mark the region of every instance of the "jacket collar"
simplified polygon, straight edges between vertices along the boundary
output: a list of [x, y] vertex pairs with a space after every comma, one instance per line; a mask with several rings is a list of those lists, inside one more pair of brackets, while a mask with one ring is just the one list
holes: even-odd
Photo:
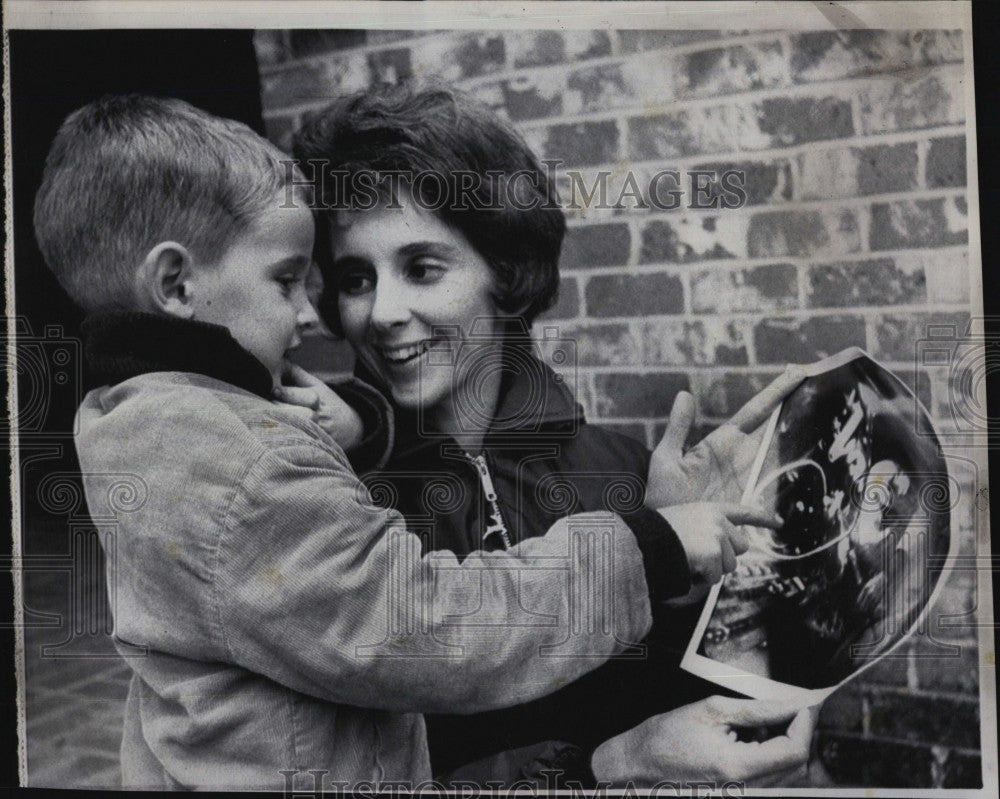
[[114, 311], [92, 315], [83, 322], [81, 329], [84, 339], [84, 354], [93, 376], [101, 384], [115, 384], [127, 379], [151, 372], [174, 371], [198, 373], [228, 383], [267, 399], [272, 395], [273, 379], [265, 366], [239, 344], [225, 327], [217, 325], [150, 313]]
[[[484, 438], [484, 446], [501, 441], [510, 434], [534, 433], [540, 436], [584, 422], [584, 412], [563, 379], [538, 358], [533, 342], [529, 339], [516, 338], [505, 341], [502, 359], [502, 373], [497, 412], [491, 425]], [[417, 413], [393, 407], [397, 424], [394, 456], [411, 455], [430, 447], [436, 448], [448, 441], [438, 436], [424, 436], [419, 433], [420, 427]], [[388, 395], [384, 385], [377, 376], [358, 360], [354, 373], [359, 379], [376, 386]]]

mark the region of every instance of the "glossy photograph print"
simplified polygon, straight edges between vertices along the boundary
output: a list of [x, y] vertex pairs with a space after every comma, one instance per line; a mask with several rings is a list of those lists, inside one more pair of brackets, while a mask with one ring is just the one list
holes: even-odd
[[859, 350], [848, 350], [821, 363], [779, 409], [758, 458], [759, 471], [748, 492], [750, 502], [775, 511], [784, 523], [775, 530], [749, 528], [750, 548], [721, 585], [698, 646], [698, 654], [725, 667], [796, 688], [821, 691], [834, 688], [893, 649], [918, 624], [947, 565], [950, 542], [950, 510], [953, 492], [944, 455], [925, 410], [904, 383]]

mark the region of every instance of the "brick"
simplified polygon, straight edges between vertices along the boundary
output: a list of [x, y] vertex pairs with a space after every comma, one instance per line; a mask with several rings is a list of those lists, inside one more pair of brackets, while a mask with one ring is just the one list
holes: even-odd
[[746, 217], [729, 212], [718, 217], [698, 216], [666, 220], [659, 219], [648, 222], [642, 229], [641, 263], [665, 262], [676, 263], [689, 263], [708, 260], [736, 258], [746, 254], [747, 222]]
[[368, 54], [367, 61], [372, 83], [400, 83], [412, 77], [411, 48], [405, 47], [393, 49], [376, 51]]
[[641, 362], [641, 349], [639, 341], [627, 324], [589, 324], [585, 326], [560, 329], [561, 337], [572, 339], [576, 344], [577, 362], [578, 366], [597, 366], [636, 365]]
[[552, 73], [544, 73], [541, 79], [522, 78], [504, 81], [502, 87], [505, 106], [512, 120], [517, 121], [554, 116], [563, 113], [562, 85], [550, 80]]
[[368, 65], [363, 53], [358, 52], [328, 58], [319, 63], [300, 64], [262, 77], [262, 103], [264, 107], [273, 110], [304, 103], [318, 104], [327, 103], [344, 94], [367, 87], [369, 83]]
[[462, 38], [454, 53], [456, 61], [460, 68], [462, 78], [468, 78], [475, 77], [495, 72], [503, 69], [505, 62], [505, 53], [503, 37], [499, 35], [471, 35]]
[[894, 145], [878, 145], [854, 149], [858, 164], [858, 188], [861, 195], [908, 191], [917, 187], [917, 175], [918, 163], [917, 148], [915, 143]]
[[907, 650], [905, 644], [888, 656], [881, 659], [867, 667], [856, 679], [857, 687], [862, 688], [869, 685], [904, 687], [908, 686], [908, 679], [909, 657], [904, 654]]
[[642, 316], [662, 314], [677, 314], [683, 311], [683, 289], [681, 281], [677, 276], [664, 273], [647, 273], [643, 274], [605, 275], [591, 277], [585, 288], [587, 315], [598, 317], [629, 316]]
[[798, 175], [795, 195], [797, 200], [822, 200], [855, 197], [859, 195], [858, 182], [858, 164], [854, 149], [846, 148], [829, 149], [808, 151], [799, 155], [796, 160]]
[[618, 64], [603, 64], [579, 69], [569, 74], [566, 82], [567, 90], [567, 113], [576, 113], [597, 111], [629, 104], [635, 100], [637, 89], [641, 89], [626, 79], [626, 74], [623, 70], [622, 65]]
[[853, 737], [843, 737], [824, 730], [818, 730], [815, 744], [818, 758], [835, 783], [843, 785], [866, 785], [863, 774], [865, 758], [862, 752], [862, 742]]
[[828, 730], [861, 732], [862, 728], [863, 706], [863, 694], [852, 685], [835, 691], [822, 705], [817, 725], [819, 729]]
[[885, 315], [876, 321], [874, 340], [875, 346], [874, 356], [884, 360], [903, 361], [911, 364], [916, 356], [917, 342], [927, 338], [930, 327], [941, 325], [956, 325], [959, 332], [966, 329], [970, 318], [967, 312], [910, 314], [904, 316]]
[[641, 51], [667, 48], [692, 43], [719, 39], [719, 31], [699, 30], [617, 30], [621, 53], [633, 53]]
[[[791, 200], [793, 180], [790, 161], [782, 158], [771, 161], [748, 161], [705, 163], [693, 166], [691, 170], [711, 172], [716, 177], [709, 182], [708, 192], [698, 192], [695, 198], [695, 185], [690, 186], [691, 201], [700, 205], [714, 203], [717, 207], [723, 202], [734, 200], [735, 196], [732, 192], [732, 184], [727, 184], [728, 190], [723, 189], [719, 182], [724, 174], [736, 172], [742, 176], [742, 189], [746, 204], [753, 205]], [[700, 186], [706, 185], [706, 181], [700, 178]]]
[[254, 33], [253, 39], [257, 60], [261, 68], [279, 64], [289, 58], [290, 54], [287, 44], [284, 31], [276, 30], [259, 30]]
[[598, 417], [646, 417], [667, 416], [678, 391], [689, 391], [689, 380], [686, 374], [662, 372], [644, 375], [615, 373], [595, 375], [595, 403]]
[[869, 246], [872, 251], [923, 247], [947, 246], [966, 243], [968, 239], [967, 224], [967, 208], [963, 197], [927, 199], [873, 204], [869, 240]]
[[566, 54], [569, 60], [577, 61], [611, 55], [611, 39], [608, 32], [600, 30], [590, 30], [576, 29], [563, 32], [566, 44]]
[[827, 211], [808, 210], [802, 211], [772, 211], [755, 214], [750, 220], [747, 236], [747, 246], [750, 257], [803, 257], [817, 255], [856, 252], [861, 246], [858, 222], [854, 212], [848, 209]]
[[738, 139], [742, 147], [749, 149], [790, 146], [807, 142], [849, 137], [855, 135], [850, 101], [839, 97], [827, 96], [823, 97], [782, 97], [768, 98], [747, 106], [738, 106], [736, 124]]
[[892, 693], [877, 693], [872, 696], [870, 711], [870, 730], [872, 734], [923, 743], [970, 748], [979, 748], [979, 720], [978, 705], [968, 701], [956, 701], [943, 696], [930, 697]]
[[500, 116], [509, 116], [506, 97], [504, 90], [503, 81], [492, 83], [484, 83], [477, 86], [469, 92], [479, 101], [484, 104]]
[[944, 251], [927, 253], [922, 260], [927, 283], [927, 294], [931, 302], [962, 304], [969, 302], [969, 257], [967, 252], [956, 253]]
[[554, 125], [548, 129], [543, 151], [546, 158], [558, 159], [568, 166], [584, 166], [608, 163], [618, 160], [619, 140], [619, 132], [617, 124], [614, 120]]
[[805, 319], [782, 318], [766, 319], [758, 323], [754, 331], [754, 342], [758, 362], [767, 364], [808, 363], [832, 355], [850, 346], [865, 347], [865, 323], [863, 318], [851, 316], [824, 316]]
[[560, 280], [556, 304], [539, 317], [544, 320], [555, 319], [568, 319], [578, 316], [580, 312], [580, 303], [576, 279], [563, 277]]
[[295, 117], [289, 116], [282, 116], [278, 117], [264, 117], [265, 133], [266, 137], [280, 149], [286, 152], [291, 152], [292, 138], [296, 130], [296, 121]]
[[880, 29], [810, 32], [792, 36], [791, 67], [792, 77], [797, 82], [806, 82], [897, 71], [913, 67], [915, 54], [911, 43], [911, 32]]
[[292, 51], [296, 57], [304, 57], [318, 54], [364, 46], [367, 42], [367, 31], [359, 29], [317, 30], [295, 29], [289, 32]]
[[875, 305], [894, 305], [926, 302], [926, 285], [922, 269], [905, 262], [898, 264], [891, 258], [878, 258], [859, 262], [836, 262], [814, 265], [807, 272], [807, 304], [811, 307], [845, 307]]
[[606, 32], [595, 30], [578, 30], [562, 31], [544, 30], [535, 31], [512, 32], [507, 34], [507, 46], [510, 52], [513, 65], [518, 68], [536, 67], [605, 56], [611, 54], [611, 40]]
[[982, 788], [984, 784], [983, 779], [983, 769], [981, 755], [977, 754], [948, 752], [945, 756], [946, 760], [942, 765], [932, 764], [932, 780], [943, 788]]
[[561, 63], [566, 59], [566, 45], [562, 32], [551, 30], [527, 31], [507, 32], [506, 37], [507, 48], [514, 66], [518, 68], [543, 66]]
[[691, 274], [691, 297], [692, 311], [699, 313], [722, 313], [783, 310], [795, 308], [798, 304], [797, 268], [790, 264], [773, 264], [732, 271], [717, 269], [697, 271]]
[[560, 263], [561, 269], [597, 266], [618, 266], [627, 264], [630, 256], [631, 236], [628, 226], [623, 223], [604, 224], [569, 227], [564, 241]]
[[430, 31], [408, 30], [378, 30], [370, 29], [366, 32], [369, 45], [374, 46], [390, 44], [421, 37], [429, 36]]
[[744, 365], [748, 363], [748, 344], [750, 337], [750, 322], [746, 320], [729, 321], [718, 319], [706, 319], [693, 321], [669, 320], [658, 320], [644, 323], [641, 329], [641, 336], [644, 343], [644, 362], [649, 365]]
[[413, 75], [423, 79], [433, 78], [443, 81], [457, 81], [492, 74], [505, 68], [506, 58], [504, 40], [500, 34], [469, 34], [428, 37], [412, 48], [411, 56]]
[[915, 48], [919, 54], [919, 64], [935, 64], [953, 62], [962, 62], [964, 57], [963, 46], [963, 32], [959, 30], [937, 30], [915, 31], [911, 36]]
[[792, 78], [797, 82], [807, 82], [901, 71], [912, 68], [962, 60], [962, 46], [961, 31], [929, 30], [908, 31], [872, 30], [857, 29], [832, 32], [810, 32], [792, 36], [791, 65]]
[[630, 159], [645, 160], [663, 159], [718, 152], [730, 151], [736, 148], [736, 134], [732, 121], [731, 108], [722, 105], [692, 108], [664, 115], [633, 117], [628, 122], [628, 146]]
[[824, 767], [837, 784], [851, 784], [872, 787], [902, 788], [931, 787], [930, 751], [928, 747], [912, 746], [879, 740], [863, 739], [848, 735], [841, 735], [825, 732], [820, 735], [818, 743], [819, 757]]
[[967, 181], [966, 172], [966, 143], [964, 135], [954, 137], [936, 138], [931, 140], [926, 159], [926, 183], [929, 188], [958, 187], [965, 186]]
[[930, 75], [921, 72], [908, 77], [896, 78], [874, 78], [868, 81], [857, 95], [861, 124], [861, 133], [868, 134], [918, 129], [928, 127], [960, 123], [964, 121], [964, 94], [961, 70], [937, 69]]
[[780, 42], [772, 41], [724, 48], [716, 48], [690, 53], [679, 58], [677, 73], [678, 79], [677, 86], [678, 96], [700, 97], [774, 87], [787, 83], [787, 67], [786, 58]]
[[771, 374], [756, 374], [734, 373], [713, 374], [707, 373], [701, 376], [702, 389], [696, 394], [701, 412], [709, 416], [728, 418], [738, 411], [743, 405], [763, 390], [775, 375]]

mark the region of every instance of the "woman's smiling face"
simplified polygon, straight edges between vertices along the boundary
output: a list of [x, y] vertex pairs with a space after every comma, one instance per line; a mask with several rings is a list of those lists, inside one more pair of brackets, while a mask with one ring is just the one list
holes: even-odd
[[401, 198], [403, 208], [381, 206], [372, 210], [338, 212], [333, 224], [332, 251], [339, 311], [344, 334], [358, 356], [385, 383], [398, 407], [425, 413], [425, 419], [439, 429], [451, 432], [464, 429], [458, 413], [470, 390], [476, 392], [475, 405], [481, 409], [484, 402], [495, 404], [500, 381], [479, 371], [474, 386], [470, 385], [471, 371], [457, 367], [460, 346], [476, 324], [477, 347], [481, 347], [479, 335], [494, 333], [486, 341], [496, 341], [499, 352], [498, 310], [492, 296], [495, 281], [487, 263], [461, 233], [430, 212], [417, 207], [408, 196]]

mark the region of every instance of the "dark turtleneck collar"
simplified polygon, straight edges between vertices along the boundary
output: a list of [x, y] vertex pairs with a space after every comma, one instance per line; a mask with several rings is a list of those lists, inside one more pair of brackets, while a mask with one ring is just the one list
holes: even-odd
[[142, 312], [120, 312], [116, 311], [92, 315], [83, 322], [81, 329], [84, 339], [84, 354], [94, 377], [102, 384], [114, 384], [142, 374], [167, 371], [192, 372], [220, 380], [268, 399], [272, 397], [273, 379], [267, 368], [236, 341], [225, 327], [213, 324]]

